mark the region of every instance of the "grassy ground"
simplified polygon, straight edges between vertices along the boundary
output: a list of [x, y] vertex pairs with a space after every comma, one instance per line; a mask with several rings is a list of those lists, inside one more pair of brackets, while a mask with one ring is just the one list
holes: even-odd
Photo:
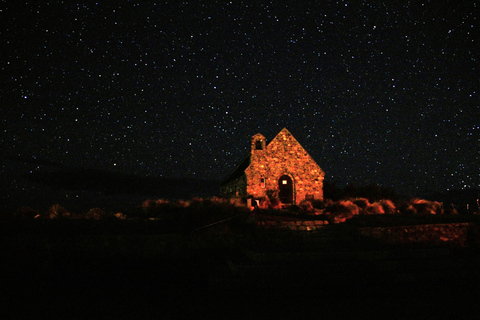
[[[394, 246], [359, 236], [356, 231], [359, 227], [405, 225], [417, 223], [477, 222], [473, 216], [413, 217], [378, 216], [356, 217], [343, 224], [329, 225], [317, 233], [304, 233], [285, 230], [262, 230], [256, 227], [250, 214], [203, 229], [169, 229], [159, 220], [92, 221], [88, 220], [36, 220], [3, 222], [1, 228], [2, 262], [1, 293], [10, 308], [2, 309], [6, 319], [33, 318], [106, 319], [198, 318], [249, 319], [279, 318], [286, 319], [311, 318], [320, 319], [369, 318], [417, 319], [466, 318], [475, 311], [479, 296], [478, 251], [454, 251], [448, 246], [431, 248], [420, 245], [410, 248]], [[133, 250], [119, 251], [126, 253], [99, 256], [77, 249], [78, 237], [85, 236], [102, 248], [113, 249], [120, 244], [133, 248], [153, 242], [139, 242], [137, 235], [153, 238], [173, 231], [180, 236], [171, 238], [169, 255], [153, 250], [156, 255], [132, 255]], [[281, 219], [297, 219], [285, 214]]]

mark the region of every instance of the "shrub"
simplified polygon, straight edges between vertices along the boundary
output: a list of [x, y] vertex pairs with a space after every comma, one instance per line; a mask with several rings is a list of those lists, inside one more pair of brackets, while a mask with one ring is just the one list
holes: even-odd
[[385, 214], [395, 214], [397, 211], [395, 205], [392, 201], [387, 199], [383, 199], [378, 202], [381, 206], [383, 209]]
[[270, 189], [266, 191], [266, 194], [267, 196], [270, 200], [271, 201], [278, 199], [279, 199], [278, 194], [278, 192], [279, 191]]
[[402, 203], [399, 207], [399, 211], [404, 214], [432, 215], [433, 214], [443, 214], [444, 212], [443, 208], [442, 203], [436, 201], [432, 201], [421, 199], [414, 198], [408, 202]]
[[[265, 198], [260, 200], [260, 206], [258, 206], [262, 209], [273, 209], [273, 206], [269, 198], [267, 197]], [[252, 201], [255, 201], [253, 198]]]
[[126, 219], [126, 215], [124, 213], [120, 212], [119, 212], [115, 214], [114, 217], [120, 220], [124, 220]]
[[147, 210], [153, 208], [157, 207], [156, 206], [156, 201], [152, 199], [148, 199], [146, 200], [142, 203], [141, 207], [143, 210]]
[[325, 199], [324, 204], [325, 208], [326, 208], [333, 205], [335, 202], [334, 200], [330, 199]]
[[411, 206], [411, 200], [404, 200], [406, 199], [399, 201], [397, 204], [397, 210], [400, 214], [411, 215], [416, 214], [416, 210]]
[[85, 218], [87, 219], [100, 220], [105, 214], [105, 212], [100, 208], [92, 208], [85, 214]]
[[143, 218], [157, 218], [163, 215], [172, 206], [168, 200], [160, 199], [156, 200], [148, 199], [143, 202], [141, 206], [141, 213], [139, 213], [140, 217]]
[[311, 201], [307, 200], [304, 200], [300, 202], [299, 206], [301, 210], [302, 213], [306, 215], [314, 215], [315, 213], [315, 209], [313, 206]]
[[383, 206], [378, 202], [375, 202], [371, 204], [366, 208], [365, 213], [369, 215], [374, 215], [385, 214], [385, 211]]
[[282, 208], [282, 204], [278, 197], [272, 196], [267, 196], [262, 202], [261, 200], [262, 208], [265, 209], [274, 209], [272, 210], [280, 209]]
[[48, 209], [47, 213], [47, 217], [51, 219], [60, 218], [65, 218], [70, 217], [73, 215], [62, 206], [58, 204], [55, 204]]
[[351, 200], [359, 209], [360, 210], [360, 214], [366, 214], [366, 210], [370, 205], [370, 203], [368, 199], [366, 198], [356, 198], [352, 200]]
[[182, 200], [177, 200], [174, 205], [175, 207], [184, 208], [188, 207], [190, 205], [190, 201]]
[[408, 209], [419, 215], [438, 214], [443, 214], [443, 209], [441, 203], [435, 201], [431, 201], [422, 199], [413, 199]]
[[359, 210], [358, 206], [353, 203], [352, 201], [348, 200], [342, 200], [334, 203], [326, 207], [325, 214], [332, 219], [334, 223], [340, 223], [346, 221], [354, 216], [359, 214]]

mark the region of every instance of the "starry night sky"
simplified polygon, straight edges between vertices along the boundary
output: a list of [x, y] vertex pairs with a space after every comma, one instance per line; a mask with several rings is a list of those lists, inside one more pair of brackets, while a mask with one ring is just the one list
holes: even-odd
[[86, 2], [60, 1], [10, 1], [1, 10], [2, 85], [1, 90], [1, 142], [4, 156], [11, 160], [2, 162], [2, 174], [12, 169], [12, 159], [33, 159], [36, 164], [29, 171], [42, 170], [42, 163], [50, 162], [66, 167], [94, 168], [143, 176], [221, 180], [248, 154], [250, 136], [260, 132], [270, 140], [285, 126], [326, 172], [326, 180], [363, 185], [375, 183], [408, 193], [426, 189], [440, 191], [480, 187], [480, 74], [479, 1], [397, 1], [307, 1], [251, 1], [173, 1], [153, 3], [149, 1], [112, 1]]

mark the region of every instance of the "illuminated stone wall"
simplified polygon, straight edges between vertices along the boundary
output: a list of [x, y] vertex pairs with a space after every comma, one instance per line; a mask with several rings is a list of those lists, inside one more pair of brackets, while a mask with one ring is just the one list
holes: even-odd
[[245, 163], [245, 171], [231, 173], [237, 177], [219, 187], [222, 196], [241, 196], [250, 195], [256, 198], [266, 197], [269, 190], [278, 193], [279, 189], [279, 181], [280, 177], [285, 175], [290, 177], [293, 182], [293, 203], [296, 205], [308, 197], [311, 199], [323, 200], [323, 188], [324, 172], [287, 129], [282, 129], [278, 135], [267, 145], [265, 137], [260, 134], [254, 135], [251, 140], [251, 152], [248, 163]]
[[255, 197], [265, 197], [268, 190], [279, 191], [279, 178], [283, 175], [289, 176], [293, 181], [293, 202], [297, 204], [304, 200], [308, 194], [315, 199], [323, 200], [323, 186], [324, 172], [287, 129], [284, 129], [265, 147], [265, 137], [259, 134], [252, 137], [251, 144], [251, 164], [245, 171], [247, 183], [246, 193]]

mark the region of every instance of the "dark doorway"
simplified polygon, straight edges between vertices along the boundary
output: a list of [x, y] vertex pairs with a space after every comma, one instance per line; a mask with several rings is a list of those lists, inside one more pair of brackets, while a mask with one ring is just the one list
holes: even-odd
[[293, 183], [292, 179], [288, 176], [286, 175], [282, 175], [284, 176], [281, 176], [278, 183], [279, 183], [279, 198], [281, 202], [285, 204], [289, 204], [293, 203]]

